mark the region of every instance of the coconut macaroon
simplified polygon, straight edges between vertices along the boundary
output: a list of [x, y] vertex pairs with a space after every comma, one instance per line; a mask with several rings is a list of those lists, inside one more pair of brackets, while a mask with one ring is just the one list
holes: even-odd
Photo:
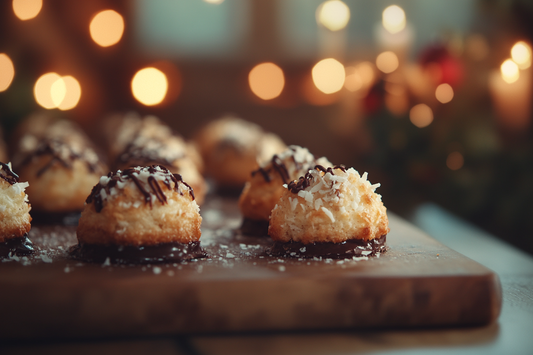
[[68, 121], [58, 121], [47, 127], [45, 132], [41, 132], [37, 135], [29, 134], [22, 136], [18, 144], [14, 160], [14, 164], [22, 179], [30, 182], [27, 192], [30, 197], [33, 209], [32, 214], [43, 222], [61, 220], [63, 216], [81, 211], [84, 205], [85, 199], [98, 179], [107, 169], [106, 165], [100, 159], [88, 138], [77, 125]]
[[[138, 130], [129, 137], [129, 142], [122, 148], [122, 152], [116, 156], [114, 160], [117, 169], [124, 169], [137, 166], [161, 165], [165, 167], [175, 174], [180, 174], [185, 181], [194, 189], [197, 203], [201, 205], [207, 192], [207, 185], [202, 175], [198, 169], [198, 155], [191, 151], [191, 147], [187, 144], [183, 138], [173, 133], [168, 126], [164, 125], [161, 121], [154, 116], [148, 116], [141, 120], [138, 126]], [[133, 118], [124, 121], [127, 126]], [[128, 130], [119, 129], [117, 133], [119, 137], [118, 132], [123, 132]]]
[[355, 169], [342, 167], [326, 168], [318, 165], [300, 178], [289, 183], [281, 198], [272, 211], [268, 233], [276, 243], [272, 250], [273, 254], [306, 257], [323, 256], [321, 257], [338, 258], [364, 256], [376, 254], [385, 251], [386, 236], [389, 231], [387, 214], [380, 195], [374, 192], [380, 184], [371, 185], [365, 172], [361, 177]]
[[72, 250], [72, 255], [79, 259], [94, 261], [103, 261], [107, 258], [116, 263], [140, 263], [181, 261], [204, 256], [199, 244], [201, 233], [200, 226], [202, 221], [192, 188], [182, 180], [180, 175], [172, 173], [164, 167], [154, 165], [149, 167], [137, 167], [103, 175], [88, 197], [77, 228], [78, 245]]
[[28, 182], [19, 182], [19, 176], [12, 171], [10, 164], [0, 163], [0, 257], [12, 255], [24, 255], [31, 254], [34, 250], [31, 242], [28, 238], [28, 233], [31, 228], [31, 217], [29, 213], [31, 208], [24, 190], [28, 187]]
[[227, 116], [213, 121], [201, 129], [195, 138], [195, 143], [204, 161], [206, 172], [212, 178], [219, 188], [240, 191], [252, 172], [257, 169], [259, 165], [269, 160], [273, 155], [281, 152], [287, 148], [281, 139], [275, 134], [265, 132], [259, 125], [231, 116]]
[[295, 145], [291, 145], [284, 151], [278, 154], [274, 154], [267, 162], [262, 164], [258, 169], [252, 172], [239, 198], [239, 207], [244, 218], [241, 230], [244, 234], [261, 235], [267, 235], [270, 213], [281, 197], [285, 189], [283, 185], [287, 184], [301, 176], [317, 165], [328, 167], [333, 165], [325, 157], [317, 158], [306, 149]]

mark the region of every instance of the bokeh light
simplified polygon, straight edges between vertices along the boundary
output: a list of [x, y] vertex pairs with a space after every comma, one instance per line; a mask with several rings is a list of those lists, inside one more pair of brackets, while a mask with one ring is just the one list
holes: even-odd
[[447, 157], [446, 162], [447, 167], [452, 170], [457, 170], [461, 168], [464, 164], [464, 158], [462, 154], [459, 152], [455, 151], [450, 153]]
[[106, 47], [116, 44], [121, 39], [124, 32], [124, 21], [122, 16], [114, 10], [105, 10], [96, 14], [91, 21], [89, 28], [91, 37], [99, 46]]
[[416, 126], [420, 128], [426, 127], [432, 123], [433, 119], [433, 113], [430, 107], [425, 104], [418, 104], [411, 108], [409, 115], [410, 121]]
[[327, 94], [335, 93], [341, 90], [344, 84], [346, 75], [344, 66], [340, 62], [333, 58], [329, 58], [320, 61], [312, 68], [312, 75], [313, 81], [316, 87], [321, 91]]
[[131, 85], [133, 96], [141, 103], [148, 106], [152, 106], [161, 103], [167, 94], [168, 86], [168, 81], [166, 75], [161, 71], [153, 67], [149, 67], [140, 70], [135, 74], [132, 80]]
[[45, 74], [38, 78], [34, 86], [34, 96], [37, 103], [44, 108], [48, 109], [52, 109], [57, 107], [52, 97], [52, 87], [55, 82], [61, 79], [61, 76], [54, 72], [50, 72]]
[[204, 0], [204, 2], [211, 4], [220, 4], [225, 0]]
[[347, 75], [346, 76], [344, 87], [348, 90], [352, 92], [356, 92], [367, 89], [373, 84], [375, 80], [375, 76], [374, 65], [370, 62], [364, 62], [356, 64], [355, 66], [347, 67], [346, 70]]
[[501, 70], [502, 77], [505, 82], [510, 83], [516, 82], [519, 78], [520, 74], [518, 65], [513, 61], [509, 59], [503, 62], [500, 68]]
[[513, 61], [517, 64], [520, 69], [528, 69], [531, 65], [531, 58], [532, 54], [531, 51], [531, 47], [525, 42], [519, 41], [512, 47], [511, 52], [511, 57]]
[[42, 75], [36, 82], [34, 88], [34, 96], [37, 103], [44, 108], [49, 109], [59, 108], [61, 110], [69, 110], [76, 107], [81, 97], [81, 87], [77, 79], [71, 76], [67, 76], [61, 77], [59, 74], [52, 72]]
[[397, 56], [394, 52], [390, 51], [386, 51], [379, 54], [376, 59], [376, 65], [379, 70], [386, 74], [394, 72], [399, 66], [399, 60]]
[[452, 100], [454, 96], [454, 92], [452, 87], [448, 84], [444, 83], [439, 85], [436, 89], [435, 94], [436, 99], [443, 104], [448, 103]]
[[317, 9], [316, 14], [317, 23], [323, 26], [332, 31], [337, 31], [342, 29], [346, 27], [349, 21], [350, 17], [350, 11], [348, 6], [343, 2], [339, 0], [328, 0], [320, 5]]
[[12, 4], [13, 10], [16, 16], [21, 20], [28, 20], [34, 18], [38, 15], [41, 10], [43, 5], [42, 0], [13, 0]]
[[62, 100], [58, 105], [58, 108], [63, 111], [72, 109], [76, 107], [81, 97], [81, 87], [77, 79], [71, 76], [65, 76], [60, 79], [65, 87], [65, 94]]
[[384, 10], [382, 14], [382, 24], [386, 30], [393, 34], [399, 32], [405, 28], [406, 24], [406, 18], [404, 10], [400, 7], [396, 5], [391, 5]]
[[15, 75], [15, 71], [13, 63], [9, 57], [5, 53], [0, 53], [0, 92], [7, 90], [11, 84]]
[[61, 76], [60, 78], [55, 81], [51, 86], [50, 91], [50, 93], [54, 107], [58, 107], [62, 102], [65, 98], [67, 89], [66, 86], [65, 82]]
[[270, 100], [279, 96], [284, 88], [285, 80], [282, 69], [275, 64], [270, 62], [267, 62], [256, 65], [250, 72], [248, 78], [250, 87], [253, 93], [263, 100]]
[[390, 112], [395, 116], [400, 117], [404, 115], [408, 111], [409, 107], [409, 100], [405, 89], [403, 92], [395, 94], [389, 93], [386, 94], [384, 99], [385, 105]]

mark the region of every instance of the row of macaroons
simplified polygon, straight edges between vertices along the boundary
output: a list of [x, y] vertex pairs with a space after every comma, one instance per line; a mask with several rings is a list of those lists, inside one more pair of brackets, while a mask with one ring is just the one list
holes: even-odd
[[[78, 125], [71, 121], [59, 119], [47, 112], [31, 115], [15, 128], [10, 138], [10, 157], [6, 153], [5, 144], [0, 141], [0, 161], [11, 161], [21, 180], [29, 182], [28, 193], [31, 197], [32, 212], [63, 214], [81, 211], [86, 197], [100, 177], [111, 170], [125, 169], [132, 166], [163, 165], [173, 173], [179, 173], [194, 189], [197, 203], [202, 204], [210, 186], [239, 192], [254, 170], [258, 169], [259, 165], [270, 160], [273, 155], [288, 148], [277, 135], [266, 132], [256, 124], [230, 116], [219, 118], [202, 127], [192, 139], [187, 141], [154, 116], [142, 117], [136, 113], [118, 114], [111, 115], [104, 121], [102, 129], [102, 147], [96, 147]], [[208, 185], [205, 178], [210, 178], [213, 183]]]
[[[384, 247], [384, 237], [389, 232], [386, 211], [375, 189], [379, 184], [371, 185], [365, 175], [361, 176], [353, 168], [316, 166], [298, 179], [285, 184], [277, 182], [276, 175], [286, 180], [289, 170], [284, 163], [284, 159], [294, 162], [298, 167], [307, 150], [292, 146], [285, 154], [275, 155], [270, 166], [263, 167], [253, 176], [261, 176], [261, 180], [269, 186], [264, 192], [268, 193], [277, 189], [278, 184], [283, 191], [271, 212], [268, 229], [268, 233], [274, 240], [286, 244], [296, 242], [299, 250], [317, 242], [337, 245], [356, 240], [359, 244], [348, 246], [354, 250], [374, 252]], [[202, 218], [191, 187], [178, 174], [174, 174], [164, 167], [154, 165], [147, 167], [136, 167], [109, 173], [101, 177], [88, 196], [77, 227], [78, 246], [76, 252], [94, 254], [94, 247], [134, 247], [149, 248], [170, 244], [186, 250], [190, 248], [201, 254], [199, 247]], [[29, 183], [21, 183], [9, 164], [2, 163], [0, 171], [0, 202], [2, 218], [0, 242], [5, 243], [20, 238], [24, 244], [31, 228], [30, 205], [24, 191]], [[251, 184], [247, 184], [248, 189], [254, 188]]]

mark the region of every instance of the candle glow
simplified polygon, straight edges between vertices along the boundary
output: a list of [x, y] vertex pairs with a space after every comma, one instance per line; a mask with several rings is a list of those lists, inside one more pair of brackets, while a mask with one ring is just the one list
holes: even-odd
[[332, 31], [338, 31], [346, 27], [349, 21], [350, 17], [350, 11], [348, 6], [343, 2], [339, 0], [328, 0], [320, 5], [317, 9], [316, 15], [316, 19], [318, 24], [322, 25]]

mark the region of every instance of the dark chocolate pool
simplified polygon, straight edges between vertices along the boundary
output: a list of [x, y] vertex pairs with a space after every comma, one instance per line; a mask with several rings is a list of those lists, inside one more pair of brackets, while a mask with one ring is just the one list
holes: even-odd
[[148, 246], [133, 246], [101, 245], [79, 244], [74, 246], [69, 249], [69, 253], [73, 259], [87, 262], [104, 263], [108, 259], [111, 264], [145, 264], [168, 263], [177, 263], [194, 259], [207, 257], [207, 253], [200, 247], [200, 242], [181, 243], [177, 242], [171, 243], [164, 243]]
[[286, 243], [279, 242], [275, 242], [271, 249], [266, 253], [269, 255], [279, 257], [310, 258], [318, 257], [336, 259], [342, 259], [356, 257], [372, 256], [386, 251], [386, 235], [369, 241], [359, 240], [348, 240], [341, 243], [321, 242], [306, 244], [291, 241]]
[[22, 256], [29, 255], [34, 253], [34, 247], [32, 243], [26, 233], [23, 237], [10, 238], [5, 241], [0, 243], [0, 257], [7, 257], [11, 255]]

